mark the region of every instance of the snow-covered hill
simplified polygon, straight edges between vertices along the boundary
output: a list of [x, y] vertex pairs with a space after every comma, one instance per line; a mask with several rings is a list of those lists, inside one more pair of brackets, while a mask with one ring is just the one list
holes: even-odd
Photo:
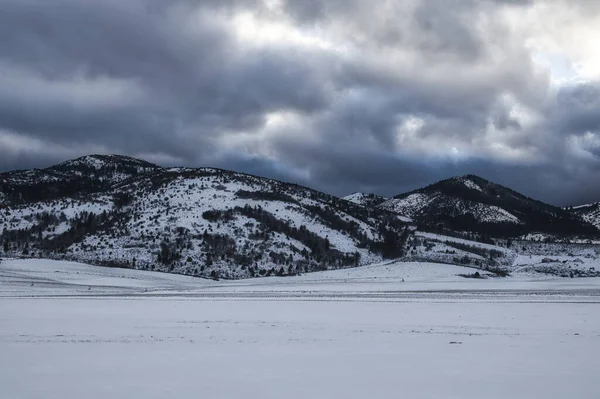
[[600, 228], [600, 202], [589, 204], [568, 208], [571, 212], [577, 215], [587, 222], [592, 224], [599, 228]]
[[330, 268], [351, 267], [380, 261], [384, 256], [399, 256], [403, 249], [400, 238], [407, 235], [405, 225], [397, 215], [380, 209], [368, 208], [304, 187], [249, 175], [211, 168], [163, 168], [132, 158], [112, 156], [89, 156], [41, 170], [13, 172], [0, 175], [6, 197], [0, 213], [0, 228], [3, 251], [9, 254], [61, 258], [98, 264], [164, 271], [208, 277], [237, 278], [255, 276], [294, 274]]
[[550, 233], [561, 236], [570, 235], [586, 235], [597, 236], [598, 230], [578, 217], [564, 210], [524, 196], [510, 189], [473, 175], [466, 175], [441, 181], [427, 187], [396, 196], [380, 204], [380, 208], [407, 216], [420, 222], [460, 231], [473, 231], [493, 236], [516, 236], [536, 232]]
[[357, 192], [344, 197], [343, 199], [354, 203], [363, 206], [370, 207], [374, 207], [388, 200], [388, 198], [374, 194], [368, 194]]
[[[372, 195], [356, 194], [342, 199], [304, 187], [250, 175], [212, 168], [165, 168], [132, 158], [113, 155], [91, 155], [43, 169], [0, 173], [0, 255], [65, 259], [101, 265], [153, 270], [215, 278], [240, 278], [256, 276], [287, 275], [372, 264], [387, 258], [400, 258], [406, 261], [442, 262], [479, 268], [508, 268], [512, 263], [516, 253], [472, 241], [481, 240], [494, 244], [490, 237], [517, 236], [537, 232], [582, 234], [597, 229], [568, 212], [525, 197], [513, 191], [473, 176], [452, 179], [390, 199], [378, 206], [371, 206], [383, 198]], [[448, 236], [427, 235], [424, 231], [443, 232]], [[415, 232], [415, 224], [403, 215], [413, 217], [420, 231]]]

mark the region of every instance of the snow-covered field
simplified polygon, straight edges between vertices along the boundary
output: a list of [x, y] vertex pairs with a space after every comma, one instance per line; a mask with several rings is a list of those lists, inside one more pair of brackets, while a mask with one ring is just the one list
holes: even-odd
[[386, 263], [357, 269], [330, 271], [294, 277], [225, 281], [200, 280], [190, 277], [129, 270], [101, 268], [74, 263], [39, 260], [4, 260], [0, 265], [0, 398], [41, 398], [341, 398], [598, 398], [600, 394], [600, 279], [562, 279], [520, 274], [504, 279], [473, 280], [456, 276], [474, 269], [438, 264], [416, 263]]

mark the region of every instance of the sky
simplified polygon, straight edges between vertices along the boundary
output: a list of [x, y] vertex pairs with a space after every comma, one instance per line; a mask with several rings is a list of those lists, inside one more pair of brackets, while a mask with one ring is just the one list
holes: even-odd
[[135, 156], [163, 165], [215, 166], [303, 184], [338, 196], [360, 191], [390, 196], [457, 175], [475, 174], [558, 206], [600, 201], [600, 5], [599, 1], [527, 0], [228, 0], [0, 0], [0, 170], [48, 166], [71, 158], [94, 153], [111, 153]]

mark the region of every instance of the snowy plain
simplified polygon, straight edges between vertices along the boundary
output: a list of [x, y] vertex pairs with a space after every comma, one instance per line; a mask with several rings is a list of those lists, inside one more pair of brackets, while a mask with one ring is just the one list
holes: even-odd
[[295, 276], [231, 281], [204, 280], [191, 277], [122, 269], [110, 269], [68, 262], [33, 260], [3, 260], [0, 264], [0, 398], [240, 398], [599, 398], [600, 390], [600, 279], [563, 279], [516, 273], [510, 278], [468, 279], [457, 276], [474, 270], [443, 264], [390, 262], [372, 266]]

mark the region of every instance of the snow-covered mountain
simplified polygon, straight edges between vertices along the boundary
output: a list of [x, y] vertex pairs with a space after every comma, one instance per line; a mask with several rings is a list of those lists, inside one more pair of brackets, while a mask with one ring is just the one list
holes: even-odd
[[[238, 278], [276, 274], [283, 275], [372, 264], [385, 258], [436, 261], [481, 267], [503, 267], [511, 263], [514, 256], [497, 249], [482, 248], [479, 243], [457, 244], [423, 235], [423, 231], [438, 231], [440, 226], [445, 228], [445, 233], [459, 237], [491, 242], [490, 237], [518, 236], [538, 232], [560, 235], [597, 235], [598, 230], [572, 213], [525, 197], [511, 190], [474, 176], [467, 176], [446, 180], [419, 190], [397, 196], [374, 207], [384, 197], [356, 194], [342, 199], [300, 186], [241, 173], [211, 168], [165, 168], [137, 159], [113, 155], [90, 155], [43, 169], [0, 173], [0, 255], [69, 259], [89, 263], [186, 274], [205, 277]], [[415, 226], [407, 216], [418, 222], [420, 232], [415, 232]]]
[[488, 234], [492, 236], [514, 236], [535, 232], [541, 232], [559, 235], [598, 235], [598, 230], [578, 217], [564, 210], [524, 196], [510, 189], [473, 175], [466, 175], [441, 181], [421, 189], [398, 195], [378, 206], [383, 209], [399, 213], [420, 222], [460, 231], [473, 231]]
[[592, 224], [600, 229], [600, 201], [595, 203], [589, 204], [568, 208], [569, 211], [577, 215], [587, 222]]
[[343, 199], [354, 203], [363, 206], [370, 207], [374, 207], [388, 200], [388, 198], [374, 194], [368, 194], [357, 192], [344, 197]]
[[403, 248], [399, 239], [407, 234], [403, 221], [392, 212], [374, 208], [368, 208], [301, 186], [234, 172], [210, 168], [162, 168], [140, 160], [126, 157], [93, 155], [66, 162], [46, 169], [0, 173], [0, 191], [3, 195], [0, 212], [1, 249], [8, 255], [22, 255], [69, 259], [98, 264], [174, 272], [200, 276], [234, 278], [275, 274], [295, 274], [301, 272], [362, 265], [401, 255]]

